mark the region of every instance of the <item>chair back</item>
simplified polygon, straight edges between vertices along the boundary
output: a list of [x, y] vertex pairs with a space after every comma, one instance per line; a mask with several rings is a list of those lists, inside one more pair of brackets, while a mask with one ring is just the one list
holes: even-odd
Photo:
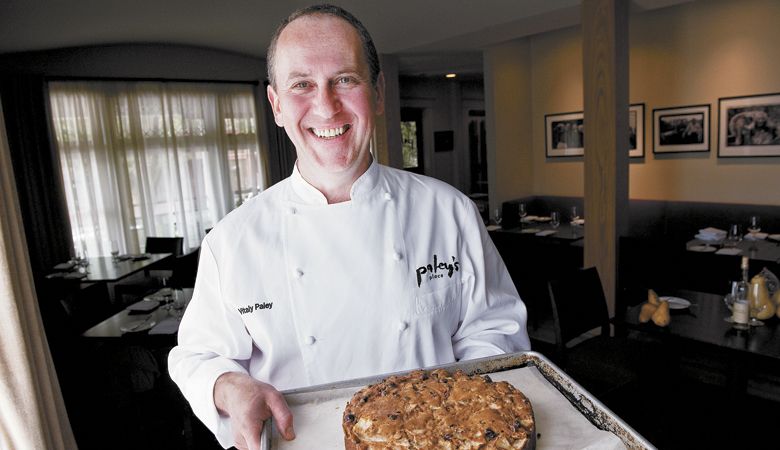
[[196, 277], [199, 258], [199, 252], [200, 248], [197, 249], [183, 255], [176, 257], [173, 267], [171, 281], [171, 285], [176, 288], [189, 288], [194, 287]]
[[598, 272], [595, 266], [583, 269], [579, 269], [558, 279], [549, 281], [548, 286], [552, 306], [556, 339], [556, 346], [560, 352], [564, 350], [567, 343], [586, 332], [595, 328], [602, 327], [602, 336], [609, 336], [609, 318], [605, 296]]
[[183, 254], [183, 237], [146, 237], [145, 252], [148, 253], [171, 253], [175, 256], [179, 256]]

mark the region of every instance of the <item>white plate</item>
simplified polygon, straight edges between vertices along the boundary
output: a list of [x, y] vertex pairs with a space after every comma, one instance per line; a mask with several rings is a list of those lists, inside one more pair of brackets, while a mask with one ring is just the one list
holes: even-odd
[[539, 228], [523, 228], [521, 231], [522, 234], [535, 234], [542, 230]]
[[540, 216], [535, 219], [536, 222], [549, 222], [551, 219], [551, 217], [547, 216]]
[[718, 249], [717, 248], [713, 246], [703, 245], [693, 245], [688, 248], [688, 250], [696, 252], [714, 252]]
[[682, 298], [670, 296], [663, 296], [658, 298], [663, 301], [667, 301], [670, 309], [684, 309], [690, 307], [691, 303], [687, 300]]
[[120, 330], [125, 333], [132, 332], [139, 332], [143, 331], [148, 330], [156, 325], [156, 322], [153, 320], [142, 319], [138, 320], [132, 321], [120, 326]]
[[770, 234], [772, 235], [768, 235], [768, 239], [770, 239], [776, 241], [780, 241], [780, 234]]

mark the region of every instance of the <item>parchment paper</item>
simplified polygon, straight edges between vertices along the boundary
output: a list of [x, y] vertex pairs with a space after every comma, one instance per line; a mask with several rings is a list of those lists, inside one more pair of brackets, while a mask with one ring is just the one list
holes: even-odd
[[[597, 449], [601, 450], [626, 449], [621, 440], [615, 435], [607, 431], [600, 430], [593, 425], [553, 386], [549, 383], [535, 367], [524, 367], [501, 372], [491, 373], [491, 378], [496, 381], [507, 381], [522, 391], [531, 401], [535, 416], [537, 431], [537, 450], [555, 449]], [[354, 393], [363, 387], [358, 387], [301, 394], [290, 395], [286, 397], [293, 414], [296, 437], [295, 441], [284, 441], [278, 434], [277, 430], [273, 429], [271, 448], [275, 450], [343, 450], [342, 416], [344, 407]]]

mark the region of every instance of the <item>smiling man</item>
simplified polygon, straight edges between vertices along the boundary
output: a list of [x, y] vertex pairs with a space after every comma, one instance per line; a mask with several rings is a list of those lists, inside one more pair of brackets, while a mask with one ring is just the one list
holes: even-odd
[[369, 151], [375, 120], [384, 110], [384, 80], [370, 35], [358, 20], [341, 8], [322, 4], [294, 12], [277, 30], [268, 51], [269, 80], [268, 95], [277, 125], [283, 127], [297, 149], [297, 161], [292, 175], [230, 213], [204, 238], [194, 294], [180, 325], [179, 344], [169, 355], [169, 371], [199, 418], [209, 427], [223, 446], [259, 450], [263, 422], [272, 416], [283, 438], [294, 439], [293, 417], [279, 391], [529, 349], [525, 309], [474, 205], [464, 194], [437, 180], [382, 166], [374, 161]]

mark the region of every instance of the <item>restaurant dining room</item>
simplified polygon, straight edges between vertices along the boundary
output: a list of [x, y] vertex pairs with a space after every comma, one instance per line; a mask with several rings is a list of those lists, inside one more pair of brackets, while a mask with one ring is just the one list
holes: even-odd
[[[363, 266], [330, 263], [328, 277], [374, 288], [360, 293], [355, 311], [393, 321], [394, 308], [379, 304], [383, 289], [409, 296], [413, 311], [375, 332], [396, 343], [398, 356], [425, 352], [406, 339], [427, 324], [457, 318], [445, 337], [456, 356], [462, 329], [519, 315], [531, 348], [494, 351], [494, 356], [450, 357], [450, 362], [397, 368], [279, 389], [295, 420], [295, 439], [288, 442], [268, 410], [258, 443], [262, 449], [417, 448], [623, 449], [778, 448], [772, 433], [780, 410], [780, 57], [780, 2], [774, 0], [499, 0], [482, 2], [333, 0], [363, 22], [376, 48], [382, 76], [371, 81], [377, 92], [367, 172], [386, 166], [456, 190], [474, 216], [445, 238], [461, 243], [477, 235], [482, 247], [450, 257], [448, 248], [431, 247], [430, 262], [411, 260], [429, 227], [434, 243], [462, 218], [461, 209], [443, 218], [438, 207], [416, 198], [401, 218], [361, 218], [366, 234], [355, 243], [411, 236], [394, 228], [415, 225], [417, 233], [390, 248], [392, 263], [408, 271], [408, 289], [392, 285], [397, 269], [377, 273]], [[265, 56], [275, 30], [290, 13], [312, 2], [102, 1], [4, 0], [0, 9], [0, 304], [0, 449], [217, 449], [231, 446], [219, 438], [226, 424], [214, 377], [206, 394], [188, 392], [172, 373], [185, 331], [208, 345], [205, 366], [221, 351], [232, 352], [232, 372], [250, 372], [263, 384], [295, 364], [252, 371], [251, 365], [290, 347], [304, 362], [319, 361], [333, 337], [322, 332], [336, 322], [344, 350], [374, 346], [378, 340], [356, 341], [338, 316], [356, 313], [321, 306], [344, 292], [322, 284], [297, 317], [256, 330], [255, 317], [281, 317], [302, 282], [320, 280], [306, 269], [321, 261], [344, 261], [324, 233], [334, 227], [328, 218], [307, 227], [296, 225], [316, 207], [275, 200], [289, 185], [319, 194], [302, 169], [307, 154], [279, 106], [274, 63]], [[533, 412], [499, 425], [499, 396], [484, 410], [456, 396], [459, 376], [467, 376], [472, 396], [484, 399], [490, 388], [520, 393]], [[400, 395], [425, 391], [444, 402], [422, 417], [422, 397], [372, 411], [366, 392], [386, 393], [409, 380], [419, 383]], [[467, 432], [437, 429], [439, 419], [456, 428], [456, 418], [434, 419], [460, 405], [484, 420], [468, 438], [484, 446], [455, 445]], [[381, 444], [355, 405], [398, 428], [405, 446]], [[358, 178], [345, 204], [316, 205], [347, 216], [369, 184]], [[257, 289], [231, 285], [219, 270], [258, 273], [247, 285], [271, 284]], [[505, 280], [517, 308], [504, 312], [492, 279]], [[287, 327], [299, 341], [265, 348], [259, 343]], [[216, 336], [223, 322], [235, 324], [251, 343]], [[325, 140], [358, 129], [350, 123], [324, 133], [308, 127], [306, 132]], [[273, 221], [283, 217], [261, 242], [250, 229]], [[383, 207], [405, 201], [389, 190], [376, 197]], [[257, 222], [235, 225], [250, 207], [262, 212]], [[201, 304], [221, 301], [224, 305], [205, 320]], [[358, 65], [373, 61], [362, 34]], [[353, 78], [339, 74], [328, 102]], [[460, 277], [464, 282], [437, 290], [421, 288]], [[229, 249], [248, 257], [220, 267]], [[475, 319], [469, 309], [482, 302], [490, 317]], [[322, 312], [308, 332], [302, 317]], [[436, 439], [409, 445], [424, 430]], [[468, 265], [474, 253], [485, 260], [475, 269]], [[248, 295], [257, 292], [284, 292], [285, 297]], [[517, 433], [526, 433], [522, 445], [510, 446]], [[375, 444], [358, 448], [358, 438]]]

